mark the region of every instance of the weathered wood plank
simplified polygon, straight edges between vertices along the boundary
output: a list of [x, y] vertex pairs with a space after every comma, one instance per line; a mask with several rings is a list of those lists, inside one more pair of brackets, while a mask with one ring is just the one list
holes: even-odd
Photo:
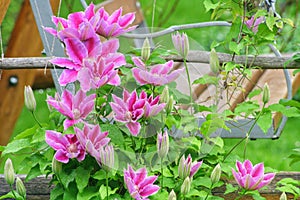
[[[282, 57], [266, 56], [258, 56], [254, 58], [253, 56], [235, 56], [235, 62], [239, 64], [243, 64], [247, 61], [248, 64], [247, 67], [251, 67], [256, 66], [261, 69], [281, 69], [285, 68], [290, 69], [296, 69], [300, 68], [300, 62], [291, 62], [284, 67], [284, 64], [291, 59], [291, 55], [285, 55]], [[28, 57], [26, 58], [8, 58], [0, 59], [0, 69], [12, 70], [13, 69], [44, 69], [45, 67], [50, 68], [48, 69], [55, 67], [48, 61], [52, 58], [46, 57]], [[209, 63], [209, 58], [210, 52], [206, 51], [193, 51], [189, 53], [188, 58], [188, 63]], [[231, 55], [223, 53], [217, 53], [221, 64], [227, 62], [231, 62]], [[182, 62], [182, 58], [179, 56], [169, 56], [167, 57], [162, 57], [167, 60], [171, 60], [171, 59], [175, 61]]]
[[[30, 85], [32, 86], [35, 80], [35, 75], [38, 73], [44, 73], [43, 70], [32, 70], [28, 69], [24, 70], [2, 70], [2, 76], [0, 82], [0, 88], [1, 92], [0, 101], [0, 145], [6, 145], [8, 141], [13, 130], [15, 124], [23, 107], [23, 91], [25, 85]], [[12, 33], [11, 38], [8, 44], [7, 50], [5, 54], [6, 57], [21, 57], [40, 56], [43, 48], [35, 22], [34, 18], [29, 1], [30, 0], [25, 0], [23, 4]], [[52, 0], [51, 2], [58, 7], [59, 0]], [[17, 81], [12, 83], [12, 80]]]
[[[27, 193], [27, 198], [28, 200], [37, 199], [49, 199], [50, 192], [52, 187], [54, 186], [49, 185], [49, 183], [51, 179], [51, 177], [45, 178], [44, 176], [41, 176], [24, 183]], [[267, 200], [274, 200], [274, 199], [278, 200], [281, 193], [280, 191], [276, 190], [276, 183], [282, 179], [285, 178], [292, 178], [296, 180], [300, 181], [300, 172], [281, 172], [277, 173], [274, 179], [267, 187], [263, 188], [260, 192]], [[237, 194], [229, 194], [224, 196], [225, 188], [226, 190], [225, 186], [221, 186], [223, 187], [216, 188], [213, 190], [213, 194], [219, 196], [225, 197], [225, 199], [233, 199], [237, 197]], [[9, 187], [5, 181], [4, 179], [4, 175], [0, 175], [0, 196], [5, 194], [9, 191]], [[225, 182], [230, 183], [236, 186], [237, 185], [234, 180], [224, 180]], [[24, 175], [17, 175], [24, 181], [25, 177]], [[244, 199], [253, 199], [250, 197], [244, 197], [246, 198], [241, 198]], [[290, 198], [292, 198], [292, 195], [289, 195]]]

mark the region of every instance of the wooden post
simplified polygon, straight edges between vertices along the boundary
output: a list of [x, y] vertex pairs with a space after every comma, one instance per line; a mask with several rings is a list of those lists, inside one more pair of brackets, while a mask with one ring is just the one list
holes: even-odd
[[[0, 101], [0, 145], [6, 145], [13, 131], [16, 122], [23, 107], [24, 103], [23, 91], [25, 85], [33, 85], [36, 75], [43, 73], [43, 70], [38, 71], [36, 70], [3, 70], [2, 75], [0, 82], [0, 88], [1, 92]], [[35, 20], [30, 5], [29, 0], [24, 0], [21, 10], [18, 17], [9, 42], [5, 56], [8, 57], [17, 57], [40, 56], [43, 49], [42, 43], [40, 39], [39, 33], [35, 24]], [[52, 0], [52, 6], [58, 7], [59, 0]], [[1, 0], [2, 2], [7, 0]]]
[[10, 0], [0, 0], [0, 25], [1, 25], [7, 10], [10, 3]]

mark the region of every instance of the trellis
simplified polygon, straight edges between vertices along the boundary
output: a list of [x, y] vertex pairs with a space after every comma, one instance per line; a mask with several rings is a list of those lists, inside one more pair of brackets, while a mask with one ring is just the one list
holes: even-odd
[[[51, 65], [48, 61], [53, 56], [64, 56], [64, 51], [59, 41], [57, 40], [51, 35], [45, 32], [42, 27], [53, 27], [54, 25], [51, 21], [52, 11], [50, 1], [44, 1], [30, 0], [31, 5], [43, 44], [45, 52], [48, 57], [6, 58], [0, 59], [0, 69], [8, 71], [18, 70], [20, 72], [24, 69], [51, 69], [54, 82], [56, 83], [60, 68]], [[259, 66], [261, 70], [279, 69], [283, 69], [287, 85], [287, 98], [290, 99], [293, 93], [290, 79], [288, 69], [292, 69], [299, 68], [299, 63], [295, 62], [289, 62], [291, 55], [281, 57], [280, 53], [274, 49], [273, 50], [278, 56], [259, 56], [255, 57], [247, 56], [235, 56], [234, 62], [244, 64], [246, 59], [253, 66]], [[140, 47], [144, 37], [151, 37], [151, 38], [179, 30], [193, 28], [198, 28], [210, 26], [230, 26], [230, 23], [226, 22], [206, 22], [204, 23], [190, 24], [178, 26], [173, 26], [160, 32], [153, 33], [141, 32], [138, 29], [138, 32], [131, 34], [126, 34], [126, 37], [136, 38], [136, 44]], [[255, 131], [250, 136], [250, 138], [278, 138], [286, 121], [285, 117], [278, 117], [276, 127], [271, 127], [267, 134], [262, 133], [259, 127], [255, 127]], [[223, 137], [245, 137], [245, 133], [243, 130], [252, 125], [243, 120], [235, 124], [229, 124], [227, 125], [233, 129], [231, 133], [223, 131], [219, 134]], [[188, 56], [188, 62], [193, 63], [209, 63], [209, 52], [203, 51], [192, 51]], [[135, 23], [144, 27], [146, 26], [143, 20], [140, 10], [136, 4], [135, 0], [125, 2], [129, 5], [128, 11], [137, 10], [137, 19]], [[116, 0], [105, 5], [112, 10], [116, 9], [120, 5], [125, 4], [124, 0]], [[219, 53], [218, 56], [220, 60], [221, 64], [225, 62], [232, 61], [232, 56], [228, 54]], [[175, 56], [170, 56], [165, 58], [167, 61], [171, 59], [181, 63], [182, 58]], [[299, 87], [299, 79], [297, 76], [293, 83], [294, 92]], [[10, 76], [9, 82], [13, 87], [16, 76]], [[259, 80], [263, 73], [260, 71], [256, 77], [257, 81]], [[57, 90], [61, 91], [59, 84], [55, 84]], [[198, 95], [199, 97], [205, 88], [203, 86], [201, 90]], [[205, 119], [199, 119], [199, 124], [201, 124]], [[5, 117], [0, 115], [0, 120]], [[87, 5], [82, 1], [81, 1], [84, 6]], [[58, 3], [53, 0], [53, 4]], [[243, 127], [240, 125], [242, 124], [246, 125]], [[250, 89], [254, 89], [252, 85]], [[280, 98], [284, 98], [283, 94]], [[16, 92], [20, 93], [20, 90]]]

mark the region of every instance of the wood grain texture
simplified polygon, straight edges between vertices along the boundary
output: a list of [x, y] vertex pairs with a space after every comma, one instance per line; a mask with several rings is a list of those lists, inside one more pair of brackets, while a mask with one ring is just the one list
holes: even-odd
[[[25, 85], [33, 85], [37, 74], [44, 74], [43, 70], [33, 70], [27, 69], [25, 70], [2, 70], [2, 76], [0, 82], [0, 88], [1, 92], [0, 99], [0, 145], [6, 145], [8, 141], [13, 130], [15, 124], [23, 107], [24, 102], [23, 91]], [[23, 4], [18, 17], [10, 38], [5, 56], [8, 57], [23, 57], [40, 56], [43, 49], [43, 47], [31, 8], [29, 0], [24, 0]], [[15, 78], [17, 80], [17, 84], [11, 84], [10, 82], [11, 78]], [[52, 0], [52, 3], [58, 6], [59, 0]]]
[[10, 3], [10, 0], [0, 0], [0, 25], [1, 25], [6, 13]]
[[[27, 182], [24, 182], [25, 176], [23, 175], [18, 175], [23, 181], [26, 188], [27, 194], [27, 200], [40, 199], [49, 199], [51, 190], [54, 187], [50, 185], [51, 176], [47, 178], [43, 176], [40, 176]], [[300, 172], [278, 172], [275, 177], [271, 183], [260, 191], [261, 195], [265, 197], [268, 200], [278, 200], [281, 193], [280, 191], [276, 190], [276, 183], [284, 178], [292, 178], [296, 180], [300, 181]], [[225, 186], [213, 189], [213, 195], [224, 197], [226, 199], [234, 199], [238, 196], [234, 193], [224, 195], [225, 190]], [[0, 196], [5, 194], [9, 191], [9, 187], [4, 179], [4, 175], [0, 175]], [[237, 186], [236, 182], [233, 180], [223, 180], [223, 181], [231, 184]], [[240, 199], [244, 200], [253, 199], [253, 198], [248, 196]], [[287, 195], [291, 198], [292, 198], [292, 195]]]
[[[284, 65], [287, 61], [291, 59], [291, 55], [284, 55], [284, 56], [280, 58], [273, 56], [263, 56], [265, 55], [255, 57], [249, 56], [235, 56], [235, 62], [238, 64], [243, 64], [247, 61], [247, 67], [256, 67], [260, 69], [281, 69], [285, 68], [290, 69], [296, 69], [300, 68], [300, 62], [291, 62], [284, 67]], [[43, 69], [46, 67], [50, 69], [54, 67], [50, 62], [49, 64], [50, 57], [28, 57], [26, 58], [4, 58], [2, 61], [0, 58], [0, 69], [5, 69], [9, 70], [16, 69]], [[209, 58], [210, 52], [206, 51], [191, 51], [188, 56], [188, 63], [204, 63], [209, 64]], [[231, 55], [223, 53], [217, 53], [221, 64], [227, 62], [231, 62]], [[180, 56], [168, 56], [166, 57], [161, 57], [167, 60], [173, 60], [179, 62], [184, 62]]]

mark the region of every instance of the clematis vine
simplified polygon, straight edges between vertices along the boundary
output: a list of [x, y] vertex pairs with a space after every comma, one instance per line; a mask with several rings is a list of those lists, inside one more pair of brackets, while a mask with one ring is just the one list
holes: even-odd
[[141, 85], [149, 84], [157, 86], [168, 84], [176, 79], [184, 69], [183, 68], [179, 69], [173, 70], [173, 61], [169, 61], [164, 64], [159, 64], [152, 66], [146, 66], [144, 62], [137, 57], [133, 57], [132, 59], [134, 63], [137, 67], [136, 67], [132, 69], [132, 73], [137, 82]]
[[56, 93], [56, 98], [49, 96], [47, 100], [48, 105], [52, 106], [62, 114], [66, 116], [67, 118], [64, 122], [64, 128], [65, 130], [71, 126], [79, 122], [82, 122], [94, 108], [94, 101], [96, 97], [96, 94], [92, 94], [88, 96], [81, 90], [80, 90], [74, 95], [69, 91], [68, 90], [64, 90], [61, 96], [61, 97], [57, 94]]
[[127, 170], [124, 170], [124, 181], [131, 196], [133, 198], [136, 200], [144, 200], [148, 199], [148, 197], [156, 193], [157, 193], [160, 188], [159, 186], [152, 184], [156, 181], [157, 177], [158, 176], [147, 176], [147, 172], [146, 168], [141, 168], [136, 171], [135, 172], [129, 164]]
[[79, 161], [80, 161], [84, 160], [85, 156], [85, 150], [78, 140], [76, 135], [74, 134], [68, 134], [64, 135], [58, 132], [50, 130], [46, 130], [46, 138], [45, 140], [47, 144], [53, 148], [56, 152], [54, 156], [57, 161], [64, 163], [68, 163], [70, 159], [75, 158]]
[[239, 162], [241, 161], [236, 161], [236, 167], [238, 171], [237, 172], [233, 169], [232, 168], [232, 173], [235, 179], [239, 185], [243, 188], [247, 190], [257, 190], [267, 185], [272, 181], [275, 176], [275, 173], [270, 173], [264, 174], [264, 164], [260, 163], [254, 166], [252, 165], [251, 161], [245, 159], [244, 163]]
[[110, 102], [111, 107], [115, 114], [114, 119], [117, 121], [125, 123], [127, 127], [133, 136], [137, 136], [140, 132], [141, 126], [138, 120], [143, 117], [144, 111], [144, 107], [146, 103], [146, 99], [140, 99], [138, 96], [136, 90], [131, 93], [130, 93], [125, 89], [124, 88], [123, 95], [123, 99], [120, 98], [113, 94], [112, 95], [113, 101], [115, 102]]
[[110, 140], [111, 139], [106, 136], [108, 136], [108, 132], [102, 132], [100, 126], [98, 125], [90, 125], [84, 122], [84, 126], [82, 130], [76, 127], [74, 129], [78, 139], [81, 145], [85, 148], [87, 153], [94, 157], [97, 161], [100, 160], [99, 150], [108, 144]]

